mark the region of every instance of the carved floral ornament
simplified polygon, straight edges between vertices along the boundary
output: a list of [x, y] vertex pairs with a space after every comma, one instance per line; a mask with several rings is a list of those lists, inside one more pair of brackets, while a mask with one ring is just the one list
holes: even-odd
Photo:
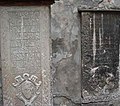
[[26, 74], [23, 74], [23, 76], [19, 75], [16, 77], [15, 76], [16, 83], [13, 83], [13, 85], [16, 89], [18, 93], [16, 95], [20, 100], [24, 102], [25, 106], [32, 106], [33, 103], [40, 93], [39, 90], [40, 86], [42, 82], [41, 81], [37, 82], [38, 77], [34, 76], [36, 75], [31, 75], [31, 77], [28, 73], [24, 73]]

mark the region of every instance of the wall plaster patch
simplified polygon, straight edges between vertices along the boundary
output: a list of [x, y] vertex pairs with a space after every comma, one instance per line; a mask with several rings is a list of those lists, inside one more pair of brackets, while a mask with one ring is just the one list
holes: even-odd
[[41, 81], [37, 82], [38, 77], [34, 76], [36, 75], [31, 75], [31, 77], [28, 73], [24, 73], [23, 76], [19, 75], [15, 77], [16, 83], [11, 84], [16, 88], [18, 93], [16, 95], [20, 100], [24, 102], [25, 106], [32, 106], [32, 105], [35, 100], [39, 95], [40, 94], [39, 89], [42, 82]]

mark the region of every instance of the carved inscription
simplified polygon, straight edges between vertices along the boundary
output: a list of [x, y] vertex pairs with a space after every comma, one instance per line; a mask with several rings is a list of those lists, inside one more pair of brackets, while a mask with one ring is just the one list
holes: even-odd
[[28, 73], [24, 73], [26, 74], [23, 74], [23, 76], [19, 75], [20, 76], [15, 77], [16, 83], [13, 83], [13, 86], [17, 89], [18, 95], [17, 93], [17, 97], [25, 103], [25, 106], [32, 106], [32, 104], [38, 96], [40, 93], [39, 91], [38, 91], [41, 84], [41, 82], [40, 80], [37, 84], [37, 80], [38, 78], [37, 77], [33, 75], [31, 77]]
[[40, 28], [39, 17], [40, 13], [37, 11], [27, 11], [19, 12], [19, 13], [16, 11], [13, 11], [9, 12], [9, 29], [11, 34], [10, 41], [10, 45], [11, 51], [10, 49], [11, 54], [12, 68], [18, 71], [25, 71], [25, 69], [28, 73], [28, 70], [31, 71], [35, 70], [33, 71], [35, 72], [39, 70], [41, 65], [40, 51]]
[[119, 15], [113, 12], [93, 13], [83, 12], [82, 15], [82, 24], [81, 22], [82, 28], [81, 40], [82, 56], [82, 84], [83, 88], [82, 91], [84, 100], [88, 102], [88, 97], [90, 102], [94, 100], [91, 98], [95, 97], [96, 100], [100, 100], [100, 98], [107, 97], [104, 95], [112, 95], [118, 90], [119, 84], [119, 26]]
[[[10, 55], [11, 67], [15, 73], [20, 76], [18, 76], [16, 77], [15, 78], [17, 82], [16, 84], [13, 84], [16, 88], [18, 91], [17, 97], [26, 104], [24, 105], [27, 106], [31, 106], [36, 104], [37, 103], [33, 103], [40, 93], [40, 97], [41, 96], [40, 92], [36, 91], [38, 90], [41, 83], [42, 82], [36, 83], [37, 77], [33, 75], [31, 76], [28, 74], [27, 73], [34, 73], [36, 74], [39, 70], [39, 74], [40, 78], [42, 78], [41, 71], [41, 53], [40, 34], [40, 21], [39, 16], [40, 18], [40, 12], [38, 11], [18, 11], [20, 12], [14, 11], [10, 11], [8, 12], [9, 18], [9, 22], [10, 40]], [[26, 73], [21, 76], [18, 74], [21, 74], [21, 72], [24, 73]], [[41, 99], [40, 102], [42, 102]]]
[[[50, 65], [49, 67], [50, 60], [49, 53], [50, 55], [49, 48], [50, 23], [49, 20], [49, 7], [45, 6], [41, 6], [39, 7], [1, 7], [0, 12], [0, 16], [1, 16], [0, 20], [1, 45], [1, 55], [2, 69], [2, 73], [3, 81], [2, 79], [3, 87], [3, 98], [4, 106], [5, 106], [9, 105], [8, 101], [10, 100], [10, 103], [14, 106], [45, 106], [52, 106], [51, 96], [50, 75]], [[11, 99], [5, 97], [7, 94]], [[14, 78], [16, 79], [16, 83], [12, 83], [14, 82]], [[42, 86], [40, 82], [37, 81], [42, 81]]]

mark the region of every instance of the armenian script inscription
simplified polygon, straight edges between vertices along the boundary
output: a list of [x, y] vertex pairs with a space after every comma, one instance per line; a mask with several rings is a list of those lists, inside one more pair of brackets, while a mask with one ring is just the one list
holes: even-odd
[[31, 71], [34, 70], [34, 72], [38, 71], [40, 68], [41, 63], [40, 54], [40, 22], [39, 24], [40, 12], [38, 11], [29, 11], [31, 12], [24, 11], [20, 12], [14, 11], [8, 13], [9, 17], [9, 29], [11, 34], [10, 41], [10, 52], [12, 59], [11, 57], [12, 64], [12, 68], [19, 72], [19, 71], [23, 71], [27, 70]]

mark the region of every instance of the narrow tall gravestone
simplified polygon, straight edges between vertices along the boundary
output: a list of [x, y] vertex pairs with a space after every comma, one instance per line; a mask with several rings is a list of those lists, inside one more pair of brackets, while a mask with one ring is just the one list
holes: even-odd
[[[38, 2], [37, 0], [26, 2], [18, 2], [14, 0], [14, 2], [10, 2], [10, 6], [9, 8], [9, 3], [4, 1], [0, 1], [1, 6], [2, 5], [8, 5], [4, 7], [0, 7], [0, 27], [1, 49], [1, 61], [2, 73], [3, 95], [3, 106], [52, 106], [52, 102], [50, 82], [50, 65], [49, 61], [50, 59], [49, 54], [50, 54], [49, 50], [49, 46], [50, 24], [50, 10], [49, 5], [54, 2], [52, 1], [54, 0], [41, 0]], [[37, 5], [38, 6], [33, 6], [33, 5]], [[25, 5], [30, 5], [28, 6]]]

